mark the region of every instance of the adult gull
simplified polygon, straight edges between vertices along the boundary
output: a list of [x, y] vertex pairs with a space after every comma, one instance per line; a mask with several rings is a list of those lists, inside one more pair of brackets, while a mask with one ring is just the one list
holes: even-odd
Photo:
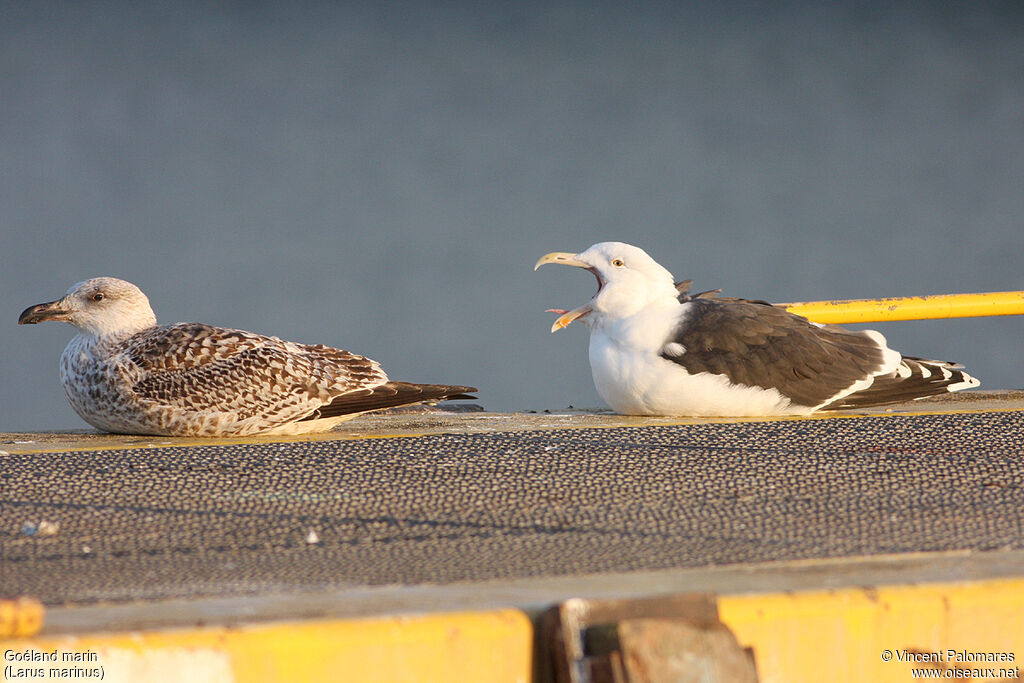
[[979, 382], [953, 363], [904, 356], [888, 347], [885, 339], [878, 331], [852, 331], [837, 326], [817, 324], [766, 302], [716, 296], [717, 290], [690, 296], [686, 283], [677, 287], [672, 274], [638, 247], [618, 242], [601, 242], [577, 254], [557, 252], [540, 257], [534, 268], [553, 263], [583, 268], [597, 276], [598, 290], [588, 302], [573, 310], [549, 309], [559, 315], [552, 327], [552, 333], [580, 319], [590, 330], [589, 359], [597, 392], [612, 409], [622, 414], [724, 416], [804, 415], [823, 409], [854, 408], [901, 402], [978, 386]]
[[256, 435], [289, 435], [324, 431], [361, 413], [382, 408], [455, 399], [473, 399], [474, 387], [390, 381], [376, 361], [341, 349], [295, 343], [250, 332], [195, 323], [159, 325], [146, 295], [130, 282], [102, 276], [76, 284], [61, 299], [28, 307], [20, 316], [19, 325], [64, 320], [79, 329], [60, 357], [60, 374], [65, 393], [74, 410], [93, 427], [112, 433], [214, 437]]

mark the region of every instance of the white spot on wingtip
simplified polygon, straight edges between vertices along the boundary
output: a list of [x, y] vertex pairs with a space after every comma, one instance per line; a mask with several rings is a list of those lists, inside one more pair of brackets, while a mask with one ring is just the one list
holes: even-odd
[[665, 355], [679, 357], [685, 354], [686, 350], [684, 346], [676, 342], [672, 342], [665, 345], [662, 350]]
[[964, 373], [963, 380], [954, 384], [951, 384], [946, 387], [948, 391], [953, 392], [980, 386], [980, 380]]

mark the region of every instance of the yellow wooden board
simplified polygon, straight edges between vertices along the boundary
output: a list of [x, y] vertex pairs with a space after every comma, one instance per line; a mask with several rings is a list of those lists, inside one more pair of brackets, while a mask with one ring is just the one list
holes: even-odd
[[454, 681], [524, 683], [531, 678], [533, 631], [529, 619], [519, 610], [499, 610], [338, 621], [309, 621], [212, 628], [4, 640], [0, 644], [4, 654], [4, 680], [100, 680], [121, 683], [246, 683], [276, 681], [319, 683], [329, 681], [450, 683]]
[[721, 596], [718, 613], [743, 646], [753, 647], [761, 683], [878, 682], [904, 682], [914, 680], [1018, 680], [1024, 665], [1024, 578], [952, 584], [935, 584], [800, 592], [787, 594]]

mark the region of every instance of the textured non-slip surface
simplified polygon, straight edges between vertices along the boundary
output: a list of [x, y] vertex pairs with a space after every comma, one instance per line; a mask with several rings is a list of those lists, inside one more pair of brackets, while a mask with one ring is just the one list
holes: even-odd
[[1024, 549], [1024, 412], [1013, 411], [506, 432], [394, 438], [12, 454], [0, 456], [0, 596], [33, 595], [50, 604], [255, 594], [270, 591], [306, 591], [360, 585], [440, 583], [923, 551]]

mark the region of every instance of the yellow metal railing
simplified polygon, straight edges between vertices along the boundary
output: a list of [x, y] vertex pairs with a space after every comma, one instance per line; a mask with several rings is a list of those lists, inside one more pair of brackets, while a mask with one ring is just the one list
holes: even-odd
[[874, 299], [781, 303], [776, 305], [816, 322], [827, 324], [877, 322], [888, 321], [1012, 315], [1024, 314], [1024, 291], [997, 292], [937, 295]]

